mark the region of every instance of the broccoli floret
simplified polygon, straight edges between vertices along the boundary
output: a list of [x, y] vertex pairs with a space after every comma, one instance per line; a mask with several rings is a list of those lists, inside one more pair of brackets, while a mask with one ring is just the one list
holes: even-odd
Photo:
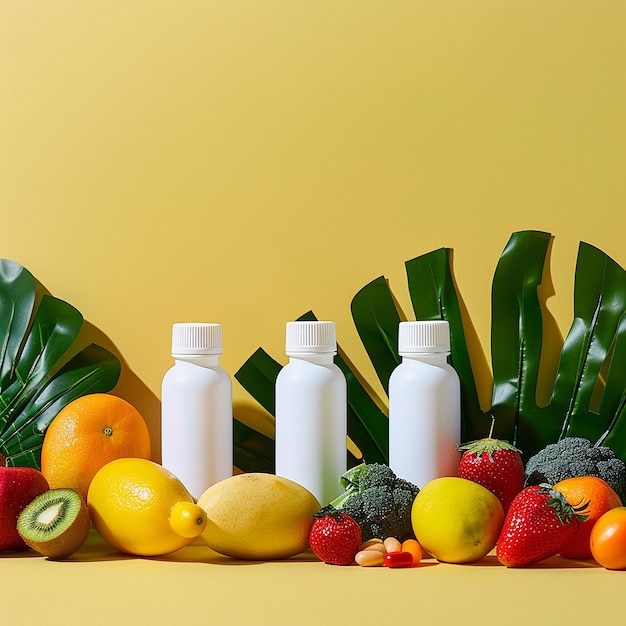
[[361, 528], [363, 541], [375, 538], [395, 537], [401, 541], [414, 537], [411, 521], [412, 504], [420, 488], [405, 480], [400, 478], [386, 465], [377, 463], [367, 464], [363, 463], [349, 470], [341, 477], [340, 482], [346, 491], [331, 503], [330, 505], [354, 518]]
[[535, 485], [543, 483], [553, 484], [568, 478], [588, 475], [603, 478], [616, 492], [622, 501], [626, 504], [626, 464], [607, 446], [593, 446], [589, 440], [579, 437], [566, 437], [557, 442], [548, 445], [529, 459], [525, 468], [525, 486]]

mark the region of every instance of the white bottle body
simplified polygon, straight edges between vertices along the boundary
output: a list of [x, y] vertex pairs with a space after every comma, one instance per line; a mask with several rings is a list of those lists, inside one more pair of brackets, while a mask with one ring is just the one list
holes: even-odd
[[460, 383], [457, 373], [447, 362], [445, 352], [411, 357], [404, 356], [402, 362], [392, 373], [389, 383], [389, 458], [390, 466], [396, 474], [421, 488], [432, 479], [444, 476], [457, 476], [460, 456], [456, 446], [460, 443], [461, 429], [460, 406]]
[[282, 368], [276, 382], [276, 474], [292, 480], [307, 488], [324, 507], [342, 492], [339, 479], [347, 470], [347, 386], [344, 374], [334, 363], [332, 353], [291, 357], [289, 363]]
[[162, 384], [162, 465], [176, 475], [196, 500], [210, 486], [232, 475], [233, 463], [232, 384], [227, 372], [218, 364], [218, 355], [177, 358], [173, 367], [165, 374]]

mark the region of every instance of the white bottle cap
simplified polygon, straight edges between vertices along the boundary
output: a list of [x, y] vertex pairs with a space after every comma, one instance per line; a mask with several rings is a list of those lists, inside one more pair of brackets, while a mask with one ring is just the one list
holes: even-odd
[[177, 323], [173, 325], [172, 336], [172, 357], [183, 356], [222, 355], [222, 328], [220, 324], [198, 323]]
[[286, 354], [288, 355], [329, 353], [336, 354], [337, 350], [335, 323], [331, 321], [297, 321], [293, 322], [288, 322], [286, 326]]
[[398, 349], [400, 356], [415, 354], [436, 353], [450, 353], [450, 338], [449, 323], [443, 319], [439, 321], [418, 321], [400, 322], [399, 329]]

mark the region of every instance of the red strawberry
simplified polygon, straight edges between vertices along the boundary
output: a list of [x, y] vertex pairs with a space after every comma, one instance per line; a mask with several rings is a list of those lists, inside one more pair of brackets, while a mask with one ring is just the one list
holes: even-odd
[[348, 565], [352, 563], [361, 543], [362, 535], [360, 527], [356, 521], [347, 514], [339, 512], [332, 507], [325, 507], [315, 515], [315, 520], [309, 532], [309, 545], [314, 554], [325, 563], [339, 565]]
[[490, 433], [489, 437], [460, 446], [459, 450], [463, 452], [459, 465], [458, 472], [459, 477], [471, 480], [485, 487], [497, 496], [501, 502], [506, 513], [514, 497], [524, 488], [524, 467], [520, 451], [514, 446], [508, 442], [492, 438]]
[[515, 497], [506, 516], [496, 547], [496, 556], [501, 563], [508, 567], [523, 567], [558, 554], [574, 535], [578, 527], [578, 521], [584, 519], [565, 499], [563, 495], [548, 485], [543, 484], [526, 487]]

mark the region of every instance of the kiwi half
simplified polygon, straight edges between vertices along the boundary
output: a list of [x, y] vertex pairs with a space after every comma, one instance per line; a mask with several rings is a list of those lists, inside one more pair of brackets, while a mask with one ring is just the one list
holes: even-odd
[[52, 559], [63, 559], [77, 551], [86, 541], [90, 528], [90, 516], [86, 503], [80, 494], [73, 489], [68, 488], [50, 489], [40, 495], [24, 508], [18, 519], [17, 530], [27, 545], [41, 554]]

